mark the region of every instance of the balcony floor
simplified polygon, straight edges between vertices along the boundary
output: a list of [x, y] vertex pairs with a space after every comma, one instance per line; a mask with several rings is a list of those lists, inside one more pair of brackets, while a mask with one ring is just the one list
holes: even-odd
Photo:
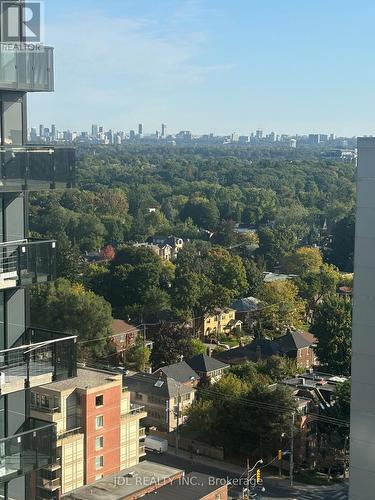
[[[3, 395], [19, 391], [24, 390], [25, 386], [26, 374], [20, 372], [20, 366], [8, 367], [4, 367], [0, 368], [1, 377], [0, 378], [0, 394]], [[49, 361], [37, 360], [30, 363], [30, 387], [34, 387], [52, 382], [53, 376], [53, 368]]]

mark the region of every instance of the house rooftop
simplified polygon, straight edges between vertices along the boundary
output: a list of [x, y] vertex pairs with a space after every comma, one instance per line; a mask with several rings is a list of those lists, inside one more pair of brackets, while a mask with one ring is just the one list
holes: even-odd
[[194, 389], [183, 384], [161, 373], [151, 375], [146, 373], [139, 372], [134, 375], [124, 377], [124, 384], [130, 391], [142, 393], [168, 399], [177, 397], [179, 393], [182, 395], [194, 392]]
[[165, 486], [152, 493], [147, 494], [145, 498], [150, 497], [155, 498], [158, 500], [202, 500], [222, 487], [215, 484], [211, 485], [210, 480], [212, 477], [205, 474], [195, 472], [191, 472], [184, 477], [184, 480], [176, 480], [173, 484]]
[[306, 347], [310, 347], [317, 343], [317, 339], [311, 334], [307, 332], [292, 331], [274, 340], [279, 345], [280, 351], [287, 353], [291, 351], [301, 349]]
[[50, 383], [44, 386], [50, 390], [57, 391], [62, 391], [76, 388], [84, 390], [91, 389], [115, 382], [116, 381], [121, 383], [122, 379], [122, 375], [107, 371], [90, 368], [77, 368], [77, 376], [69, 379]]
[[136, 465], [114, 474], [114, 475], [101, 479], [93, 483], [74, 490], [62, 497], [67, 500], [121, 500], [129, 498], [138, 498], [145, 489], [150, 486], [164, 485], [169, 481], [182, 477], [183, 471], [178, 469], [159, 464], [152, 462], [144, 461]]
[[161, 371], [166, 377], [169, 377], [181, 383], [185, 383], [190, 381], [199, 380], [199, 376], [197, 374], [189, 365], [186, 361], [184, 361], [170, 365], [162, 367], [154, 373], [158, 375]]
[[232, 303], [230, 307], [237, 311], [238, 312], [249, 312], [256, 311], [260, 308], [261, 304], [261, 300], [254, 297], [245, 297], [239, 299]]
[[138, 328], [120, 319], [114, 319], [112, 323], [112, 330], [113, 334], [131, 333], [135, 333], [140, 332]]
[[186, 360], [186, 362], [194, 371], [204, 373], [209, 373], [218, 370], [222, 370], [230, 367], [228, 365], [222, 362], [205, 354], [200, 354]]
[[269, 282], [280, 281], [284, 281], [292, 279], [297, 277], [297, 275], [291, 274], [283, 274], [267, 272], [263, 272], [264, 278], [264, 282], [268, 283]]

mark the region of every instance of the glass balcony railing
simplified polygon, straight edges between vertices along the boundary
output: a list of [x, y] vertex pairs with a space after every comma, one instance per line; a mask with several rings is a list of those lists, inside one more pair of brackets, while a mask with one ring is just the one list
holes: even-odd
[[76, 363], [76, 337], [54, 332], [29, 328], [12, 348], [0, 351], [0, 395], [8, 394], [29, 388], [49, 383], [53, 381], [65, 380], [76, 376], [77, 372]]
[[54, 91], [54, 49], [51, 47], [42, 47], [40, 51], [30, 51], [18, 52], [4, 49], [4, 47], [0, 47], [0, 90], [13, 90], [31, 92]]
[[1, 171], [0, 186], [0, 191], [35, 191], [47, 189], [64, 188], [70, 188], [75, 187], [76, 181], [75, 148], [52, 146], [16, 146], [0, 146], [0, 167]]
[[0, 483], [7, 482], [19, 476], [22, 476], [34, 470], [37, 470], [55, 462], [56, 444], [56, 428], [55, 424], [47, 424], [45, 422], [34, 419], [28, 419], [20, 428], [15, 435], [0, 439]]
[[52, 240], [45, 241], [29, 240], [23, 240], [15, 242], [7, 242], [0, 245], [0, 291], [6, 289], [25, 286], [53, 281], [56, 277], [56, 241]]

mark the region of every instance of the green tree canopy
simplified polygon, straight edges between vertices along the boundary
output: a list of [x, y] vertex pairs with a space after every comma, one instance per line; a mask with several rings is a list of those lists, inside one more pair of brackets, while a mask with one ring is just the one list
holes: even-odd
[[351, 370], [352, 322], [352, 305], [350, 300], [343, 298], [334, 295], [328, 298], [321, 304], [316, 309], [311, 330], [318, 340], [316, 351], [319, 359], [321, 363], [328, 372], [338, 375], [350, 375]]
[[71, 283], [65, 279], [59, 279], [54, 284], [43, 285], [33, 288], [31, 296], [31, 324], [35, 327], [70, 333], [79, 337], [79, 342], [89, 342], [79, 345], [79, 354], [81, 359], [95, 360], [105, 356], [109, 348], [107, 339], [112, 332], [112, 317], [111, 306], [102, 298], [87, 290], [81, 285]]

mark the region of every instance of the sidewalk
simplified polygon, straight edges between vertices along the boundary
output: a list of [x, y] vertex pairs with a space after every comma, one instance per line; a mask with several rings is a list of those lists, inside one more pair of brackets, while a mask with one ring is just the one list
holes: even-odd
[[224, 461], [217, 460], [213, 459], [203, 456], [194, 454], [193, 457], [191, 452], [179, 449], [176, 455], [175, 448], [170, 446], [167, 453], [171, 456], [185, 458], [183, 459], [189, 460], [193, 463], [197, 463], [205, 465], [231, 473], [240, 476], [245, 473], [246, 468], [245, 463], [243, 467]]

